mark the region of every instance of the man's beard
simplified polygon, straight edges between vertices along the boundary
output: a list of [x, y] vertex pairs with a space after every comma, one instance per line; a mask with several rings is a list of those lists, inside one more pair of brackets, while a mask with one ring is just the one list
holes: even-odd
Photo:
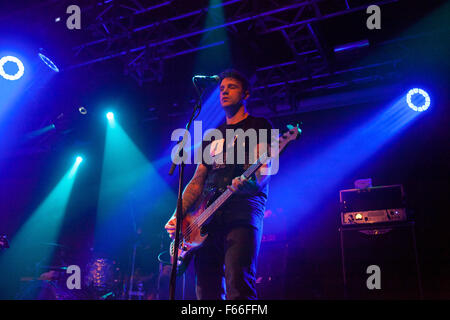
[[240, 101], [236, 104], [235, 104], [224, 107], [223, 108], [226, 114], [229, 118], [235, 115], [241, 107], [242, 105], [242, 101]]

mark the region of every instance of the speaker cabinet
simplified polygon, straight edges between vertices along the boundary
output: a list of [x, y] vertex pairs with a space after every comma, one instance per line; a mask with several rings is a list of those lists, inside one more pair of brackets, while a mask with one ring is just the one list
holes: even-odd
[[414, 228], [414, 222], [404, 222], [398, 224], [350, 227], [343, 227], [339, 229], [340, 234], [344, 292], [345, 297], [349, 299], [422, 299], [422, 291]]

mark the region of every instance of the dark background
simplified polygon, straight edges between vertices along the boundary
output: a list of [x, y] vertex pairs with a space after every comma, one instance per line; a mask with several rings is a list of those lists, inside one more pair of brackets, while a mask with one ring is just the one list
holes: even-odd
[[[448, 8], [437, 1], [399, 1], [382, 7], [382, 30], [369, 31], [365, 26], [366, 13], [361, 12], [324, 20], [313, 24], [328, 58], [330, 71], [400, 58], [397, 64], [363, 72], [338, 74], [316, 80], [312, 79], [290, 87], [285, 101], [298, 101], [286, 112], [282, 103], [270, 111], [260, 91], [256, 91], [248, 106], [251, 113], [268, 117], [282, 132], [288, 123], [302, 122], [302, 138], [291, 146], [281, 158], [280, 172], [272, 178], [268, 207], [274, 214], [265, 220], [264, 235], [276, 237], [262, 243], [260, 266], [265, 273], [277, 275], [279, 281], [259, 285], [262, 294], [275, 299], [273, 292], [281, 292], [278, 297], [290, 299], [343, 299], [339, 228], [339, 190], [353, 188], [354, 180], [371, 177], [375, 186], [402, 184], [407, 196], [407, 205], [413, 214], [424, 295], [426, 299], [450, 299], [449, 177], [448, 26]], [[73, 153], [81, 151], [89, 157], [89, 165], [78, 172], [58, 242], [71, 248], [75, 261], [83, 261], [92, 254], [92, 240], [95, 227], [106, 125], [98, 125], [104, 118], [104, 101], [114, 101], [121, 125], [133, 141], [151, 163], [162, 163], [157, 170], [176, 195], [177, 176], [167, 176], [171, 160], [162, 161], [172, 147], [169, 134], [176, 128], [184, 127], [196, 95], [189, 78], [196, 73], [216, 74], [228, 67], [237, 67], [253, 79], [254, 86], [269, 84], [258, 68], [297, 59], [297, 76], [302, 78], [305, 66], [313, 66], [316, 60], [303, 61], [296, 58], [279, 33], [259, 34], [256, 25], [237, 26], [235, 31], [228, 27], [226, 45], [165, 60], [162, 78], [141, 82], [123, 72], [128, 61], [121, 57], [71, 69], [70, 67], [101, 55], [100, 49], [74, 56], [72, 47], [99, 38], [94, 29], [69, 32], [61, 22], [55, 26], [54, 17], [64, 15], [65, 2], [13, 1], [0, 4], [0, 42], [2, 51], [14, 42], [16, 50], [43, 47], [54, 54], [67, 70], [53, 76], [45, 83], [33, 78], [14, 105], [19, 107], [4, 116], [0, 129], [2, 135], [0, 165], [0, 234], [8, 235], [13, 249], [15, 233], [56, 184], [71, 162]], [[426, 87], [432, 99], [432, 106], [409, 126], [392, 136], [361, 165], [348, 168], [336, 185], [327, 188], [327, 177], [314, 182], [313, 192], [322, 193], [320, 203], [310, 210], [302, 203], [305, 183], [294, 179], [313, 156], [346, 136], [351, 128], [356, 128], [414, 86]], [[138, 212], [138, 224], [142, 230], [142, 246], [138, 251], [138, 265], [143, 273], [152, 276], [147, 288], [154, 291], [158, 270], [157, 255], [170, 243], [162, 229], [176, 204], [167, 202], [159, 212]], [[119, 219], [123, 226], [123, 247], [112, 255], [127, 274], [133, 234], [128, 212], [123, 212]], [[62, 113], [67, 116], [63, 127], [38, 139], [23, 143], [23, 135], [53, 121]], [[332, 53], [333, 46], [369, 38], [372, 46], [342, 58]], [[175, 1], [173, 11], [159, 12], [162, 18], [189, 11], [188, 5]], [[338, 1], [324, 1], [321, 5], [322, 12], [331, 11], [342, 4]], [[18, 285], [3, 290], [1, 298], [12, 299], [18, 291]], [[357, 93], [370, 89], [377, 93], [366, 102]], [[81, 104], [90, 110], [86, 117], [80, 116], [76, 110]], [[118, 50], [143, 39], [133, 39], [116, 45]], [[342, 93], [343, 99], [334, 104], [325, 98]], [[30, 273], [29, 268], [18, 265], [17, 277]], [[193, 1], [192, 10], [207, 5], [207, 1]], [[380, 75], [367, 82], [352, 82], [353, 79], [368, 77]], [[187, 166], [185, 182], [192, 175], [194, 166]], [[312, 101], [318, 101], [319, 108], [307, 109]], [[82, 22], [89, 26], [94, 16], [90, 15]], [[323, 161], [327, 173], [334, 163]], [[94, 2], [80, 1], [81, 8]], [[425, 20], [436, 12], [440, 12], [435, 19]], [[41, 80], [48, 71], [43, 66]], [[149, 196], [138, 201], [154, 200]], [[388, 92], [387, 85], [395, 89]]]

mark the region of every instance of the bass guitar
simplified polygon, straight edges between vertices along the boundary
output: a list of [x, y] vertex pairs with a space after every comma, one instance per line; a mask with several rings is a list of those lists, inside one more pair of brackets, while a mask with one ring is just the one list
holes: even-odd
[[[181, 223], [181, 234], [178, 249], [177, 274], [181, 276], [187, 268], [195, 250], [199, 248], [205, 240], [207, 236], [204, 228], [221, 206], [233, 195], [233, 191], [228, 189], [217, 197], [214, 191], [198, 199], [193, 209], [185, 214]], [[278, 157], [288, 144], [292, 141], [296, 140], [301, 135], [301, 130], [298, 126], [287, 125], [289, 130], [273, 141], [270, 149], [272, 158]], [[253, 175], [269, 159], [267, 151], [257, 159], [258, 160], [253, 164], [243, 173], [241, 177], [246, 179]], [[172, 241], [170, 247], [170, 253], [172, 264], [175, 251], [175, 241]], [[278, 148], [274, 148], [274, 144], [278, 144]]]

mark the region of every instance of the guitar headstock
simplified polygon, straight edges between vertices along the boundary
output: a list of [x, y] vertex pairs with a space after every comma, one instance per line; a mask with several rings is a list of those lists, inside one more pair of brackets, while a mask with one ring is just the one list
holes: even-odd
[[[302, 131], [298, 124], [295, 126], [289, 124], [287, 127], [289, 130], [285, 132], [281, 135], [276, 140], [272, 142], [271, 149], [272, 150], [279, 153], [284, 149], [287, 144], [294, 140], [298, 139]], [[278, 148], [276, 148], [275, 144], [278, 144]], [[274, 156], [273, 152], [271, 155]]]
[[[298, 123], [295, 127], [289, 124], [287, 127], [290, 130], [283, 134], [283, 138], [286, 138], [293, 140], [298, 139], [302, 132], [302, 131], [299, 126], [299, 124]], [[286, 137], [285, 136], [286, 134]]]

